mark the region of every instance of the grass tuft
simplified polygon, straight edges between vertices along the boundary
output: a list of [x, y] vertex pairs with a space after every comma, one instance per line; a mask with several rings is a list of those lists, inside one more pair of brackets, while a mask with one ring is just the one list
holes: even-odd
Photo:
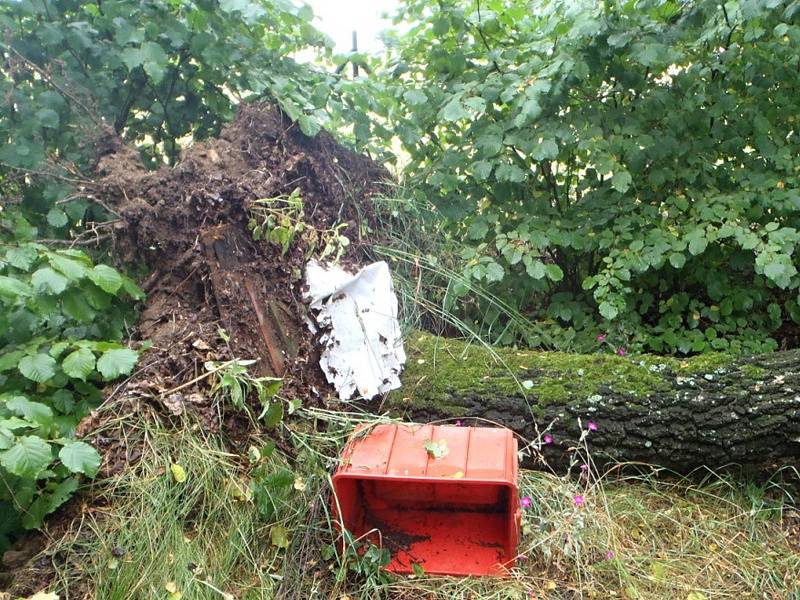
[[[200, 599], [239, 598], [271, 598], [281, 563], [270, 543], [269, 523], [263, 521], [251, 502], [246, 501], [246, 458], [226, 452], [221, 441], [196, 430], [166, 430], [141, 421], [134, 424], [143, 429], [144, 451], [138, 464], [115, 477], [95, 485], [96, 495], [91, 506], [57, 550], [68, 558], [58, 571], [66, 598], [86, 596], [108, 600], [122, 600], [166, 598], [176, 589], [184, 598]], [[171, 465], [180, 465], [186, 477], [184, 482], [177, 481]]]

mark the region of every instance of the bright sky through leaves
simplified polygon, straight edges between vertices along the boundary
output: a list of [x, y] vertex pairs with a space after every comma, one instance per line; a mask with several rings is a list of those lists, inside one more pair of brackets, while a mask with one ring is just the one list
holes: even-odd
[[390, 20], [381, 18], [383, 14], [391, 15], [397, 10], [398, 0], [308, 0], [308, 4], [312, 7], [315, 15], [314, 24], [334, 41], [336, 53], [346, 53], [352, 49], [352, 30], [358, 31], [358, 51], [369, 53], [380, 53], [384, 46], [379, 36], [381, 32], [390, 27]]

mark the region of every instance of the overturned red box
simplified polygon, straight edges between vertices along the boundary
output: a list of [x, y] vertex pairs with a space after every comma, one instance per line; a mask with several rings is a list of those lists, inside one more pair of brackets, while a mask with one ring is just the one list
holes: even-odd
[[521, 515], [518, 498], [517, 442], [510, 430], [501, 428], [444, 426], [405, 424], [383, 424], [357, 431], [343, 450], [341, 463], [333, 477], [333, 510], [338, 522], [357, 538], [365, 538], [390, 550], [392, 557], [387, 569], [397, 573], [411, 573], [418, 564], [426, 573], [460, 575], [504, 575], [515, 564]]

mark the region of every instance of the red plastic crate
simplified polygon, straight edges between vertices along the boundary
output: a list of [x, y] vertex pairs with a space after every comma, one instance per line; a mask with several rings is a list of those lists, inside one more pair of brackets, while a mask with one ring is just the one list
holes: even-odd
[[[387, 570], [399, 573], [410, 573], [416, 563], [427, 573], [461, 575], [504, 575], [515, 563], [521, 515], [518, 498], [517, 442], [510, 430], [497, 428], [391, 424], [357, 431], [344, 449], [341, 464], [333, 477], [333, 511], [339, 523], [357, 538], [362, 536], [390, 550], [392, 558]], [[439, 443], [445, 439], [448, 453], [436, 459], [425, 447], [428, 442]]]

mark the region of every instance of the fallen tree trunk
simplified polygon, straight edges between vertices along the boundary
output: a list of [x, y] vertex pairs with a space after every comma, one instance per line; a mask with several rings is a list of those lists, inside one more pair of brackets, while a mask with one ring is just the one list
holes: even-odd
[[724, 354], [703, 355], [684, 360], [652, 356], [580, 355], [493, 348], [417, 333], [407, 340], [409, 356], [402, 387], [387, 398], [383, 407], [418, 421], [459, 419], [470, 425], [470, 418], [488, 419], [507, 426], [538, 445], [542, 455], [534, 451], [534, 460], [544, 458], [549, 465], [562, 468], [575, 454], [573, 448], [590, 421], [594, 424], [586, 439], [593, 461], [642, 461], [685, 473], [702, 466], [714, 469], [734, 465], [763, 468], [795, 463], [800, 456], [800, 351], [783, 351], [740, 360]]

